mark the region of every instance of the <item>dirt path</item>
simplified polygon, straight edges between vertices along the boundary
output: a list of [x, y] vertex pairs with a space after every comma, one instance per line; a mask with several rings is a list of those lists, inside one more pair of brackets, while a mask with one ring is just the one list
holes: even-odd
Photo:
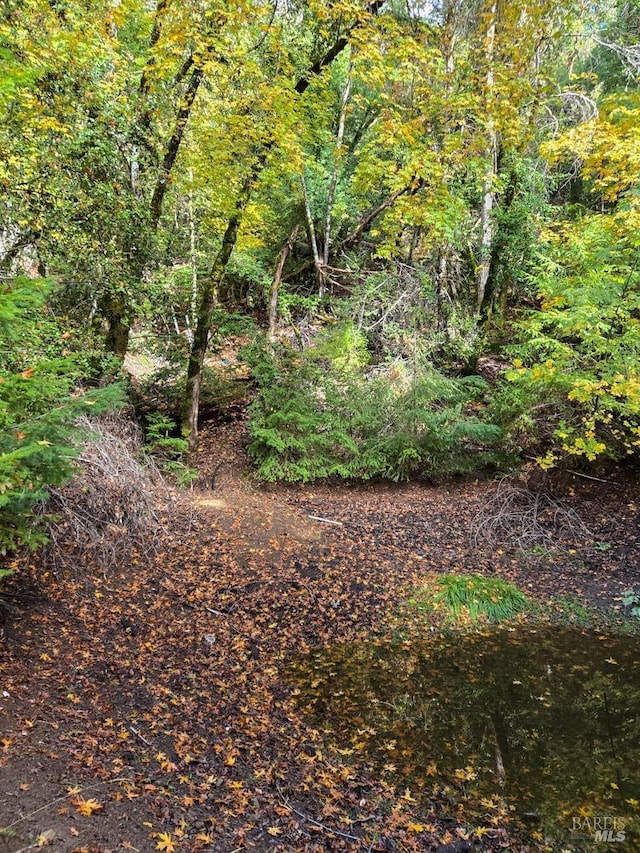
[[[125, 851], [354, 851], [465, 850], [465, 817], [455, 804], [456, 792], [433, 791], [428, 799], [395, 788], [390, 778], [380, 779], [359, 757], [328, 746], [296, 705], [294, 684], [287, 677], [287, 662], [315, 646], [364, 638], [386, 638], [397, 626], [398, 603], [433, 570], [498, 573], [540, 594], [577, 593], [592, 601], [614, 603], [622, 590], [637, 582], [638, 511], [631, 482], [612, 486], [586, 482], [575, 500], [591, 531], [579, 547], [566, 547], [563, 555], [523, 555], [508, 544], [480, 548], [470, 535], [473, 520], [486, 505], [492, 486], [480, 483], [427, 486], [257, 489], [246, 477], [241, 431], [233, 424], [204, 433], [194, 513], [173, 509], [155, 559], [114, 566], [110, 573], [79, 572], [66, 578], [41, 578], [33, 568], [33, 596], [20, 595], [14, 611], [4, 613], [0, 683], [0, 825], [9, 828], [0, 842], [0, 853], [29, 849], [39, 838], [58, 853]], [[507, 838], [508, 814], [501, 826], [489, 823], [474, 850], [525, 849]]]

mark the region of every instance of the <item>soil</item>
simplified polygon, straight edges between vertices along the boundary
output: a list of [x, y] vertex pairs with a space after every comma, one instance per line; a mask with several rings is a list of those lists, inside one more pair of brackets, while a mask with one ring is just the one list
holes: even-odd
[[20, 565], [3, 600], [0, 680], [0, 853], [46, 848], [63, 853], [123, 851], [384, 851], [543, 850], [512, 837], [507, 815], [473, 833], [450, 793], [435, 790], [427, 800], [380, 778], [366, 762], [335, 748], [295, 704], [295, 686], [287, 676], [287, 663], [314, 647], [397, 633], [407, 595], [438, 572], [471, 572], [503, 576], [541, 600], [567, 595], [566, 619], [573, 618], [571, 600], [624, 615], [621, 594], [639, 584], [639, 513], [635, 480], [622, 470], [612, 471], [603, 482], [571, 474], [552, 484], [556, 503], [529, 525], [546, 534], [522, 549], [522, 530], [502, 531], [495, 542], [483, 520], [496, 511], [496, 482], [392, 485], [386, 484], [258, 487], [248, 474], [243, 421], [205, 428], [197, 460], [200, 476], [190, 498], [164, 507], [164, 529], [153, 549], [105, 572], [79, 566], [58, 577], [44, 571], [35, 560]]

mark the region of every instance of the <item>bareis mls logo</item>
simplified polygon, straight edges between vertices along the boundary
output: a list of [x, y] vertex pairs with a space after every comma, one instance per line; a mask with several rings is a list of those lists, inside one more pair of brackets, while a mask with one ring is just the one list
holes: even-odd
[[608, 843], [625, 841], [626, 835], [624, 829], [624, 819], [618, 817], [604, 816], [589, 817], [591, 818], [575, 817], [573, 819], [572, 832], [577, 832], [593, 837], [594, 842], [599, 842]]

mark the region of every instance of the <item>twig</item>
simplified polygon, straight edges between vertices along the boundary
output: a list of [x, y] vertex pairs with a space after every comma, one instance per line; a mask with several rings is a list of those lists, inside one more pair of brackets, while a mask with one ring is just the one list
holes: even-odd
[[[206, 605], [203, 605], [204, 609], [214, 615], [224, 617], [230, 615], [230, 613], [226, 613], [222, 611], [219, 611], [210, 607]], [[230, 628], [232, 632], [239, 635], [241, 632], [228, 622]]]
[[152, 746], [152, 743], [145, 738], [137, 729], [132, 726], [129, 726], [130, 731], [137, 737], [146, 745], [150, 747]]
[[[558, 470], [560, 470], [582, 478], [590, 480], [607, 484], [618, 485], [617, 481], [614, 481], [603, 479], [590, 475], [585, 474], [571, 469], [562, 468]], [[526, 458], [532, 461], [537, 461], [537, 458], [532, 456], [526, 456]]]
[[329, 524], [339, 526], [344, 526], [343, 522], [333, 520], [322, 517], [309, 514], [308, 518], [312, 520], [318, 521]]
[[363, 843], [363, 838], [349, 834], [333, 828], [324, 824], [321, 822], [297, 810], [289, 805], [291, 812], [306, 821], [311, 823], [332, 834], [356, 842]]
[[229, 615], [225, 613], [212, 608], [206, 605], [204, 605], [204, 609], [213, 614], [219, 616], [224, 616]]
[[589, 475], [569, 469], [563, 469], [569, 473], [579, 477], [598, 482], [607, 484], [618, 485], [617, 481], [614, 481], [603, 479]]
[[333, 828], [295, 809], [283, 794], [279, 786], [276, 786], [281, 800], [286, 807], [294, 814], [304, 820], [317, 826], [327, 832], [345, 839], [363, 844], [364, 840], [360, 837], [349, 834]]
[[[2, 828], [2, 832], [4, 833], [26, 820], [58, 803], [68, 799], [69, 792], [63, 796], [56, 798], [43, 806], [27, 814], [10, 824]], [[121, 782], [128, 782], [133, 784], [135, 780], [127, 777], [118, 777], [110, 780], [107, 780], [80, 788], [77, 793], [82, 793], [85, 791], [94, 789], [106, 785]]]

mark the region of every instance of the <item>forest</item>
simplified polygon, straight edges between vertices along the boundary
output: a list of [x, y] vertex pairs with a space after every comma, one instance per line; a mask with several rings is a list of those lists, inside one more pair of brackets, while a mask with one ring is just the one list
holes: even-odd
[[[622, 704], [591, 715], [633, 745], [640, 712], [637, 663], [624, 645], [639, 629], [637, 467], [640, 454], [640, 8], [638, 0], [145, 0], [2, 0], [0, 11], [0, 689], [0, 851], [221, 850], [494, 851], [593, 850], [583, 836], [557, 841], [560, 824], [606, 814], [637, 848], [640, 790], [623, 766], [605, 791], [577, 789], [553, 814], [531, 803], [522, 821], [504, 786], [531, 777], [513, 765], [524, 730], [541, 710], [507, 711], [511, 688], [490, 690], [504, 704], [468, 727], [451, 684], [444, 705], [466, 763], [420, 781], [393, 750], [417, 724], [448, 738], [431, 717], [429, 667], [447, 682], [460, 637], [498, 622], [625, 635], [601, 666], [624, 660], [630, 695], [599, 670], [588, 679], [590, 693]], [[517, 685], [524, 681], [497, 650], [494, 663]], [[544, 646], [543, 657], [584, 641], [568, 637]], [[401, 674], [393, 685], [376, 668], [387, 658]], [[340, 671], [346, 699], [322, 693]], [[339, 734], [345, 718], [360, 721], [347, 742]], [[422, 650], [428, 632], [437, 632], [441, 648]], [[322, 647], [348, 650], [313, 659]], [[536, 667], [517, 647], [521, 667]]]

